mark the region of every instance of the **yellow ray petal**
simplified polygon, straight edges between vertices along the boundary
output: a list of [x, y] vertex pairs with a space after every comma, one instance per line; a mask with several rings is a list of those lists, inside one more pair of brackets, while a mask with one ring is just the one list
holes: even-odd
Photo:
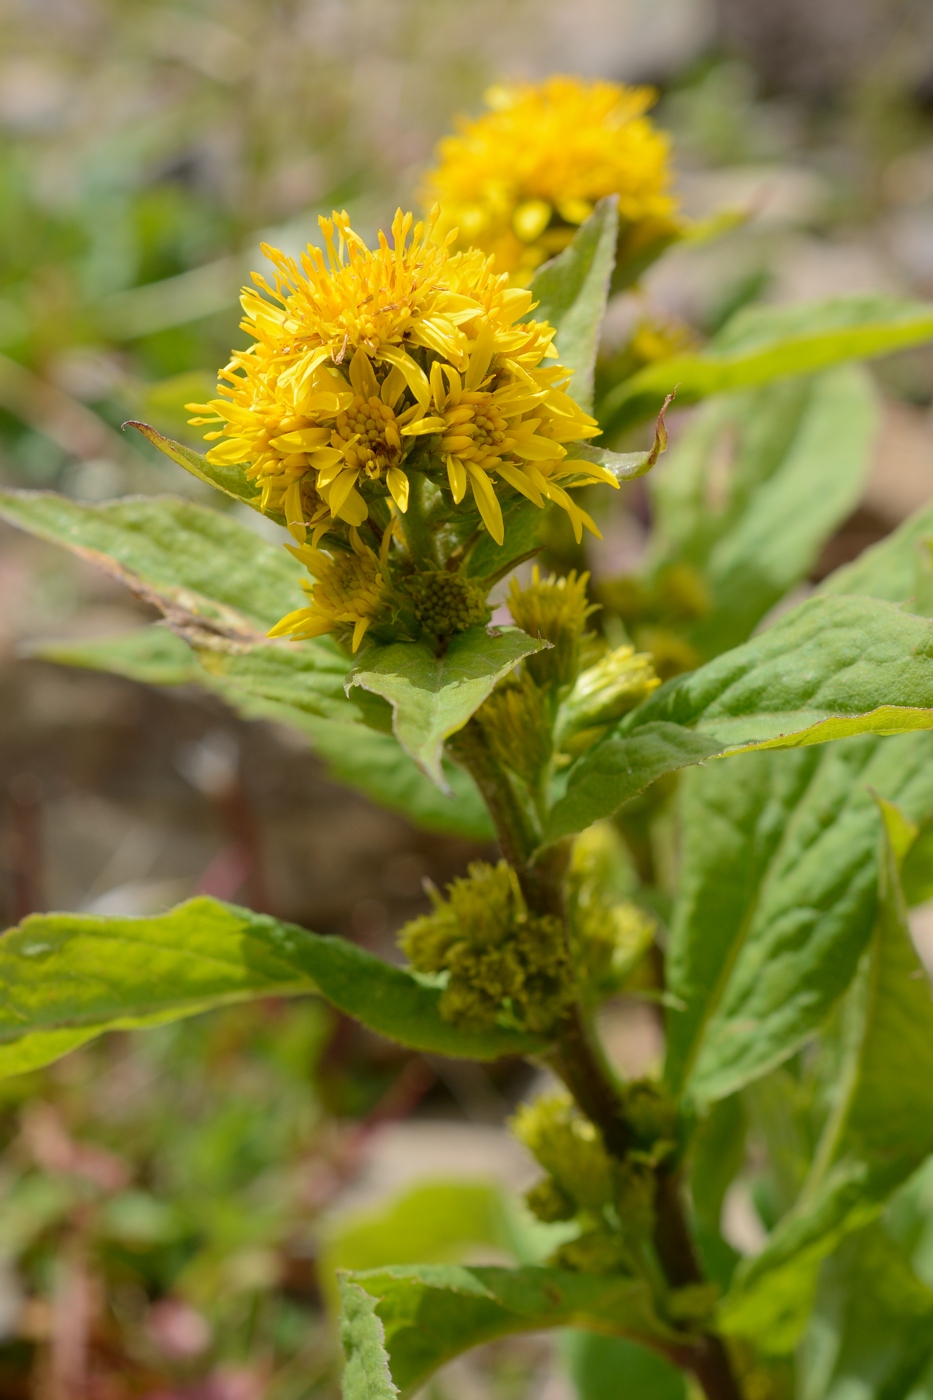
[[484, 524], [496, 543], [500, 545], [504, 542], [504, 525], [500, 506], [493, 487], [485, 473], [477, 469], [472, 469], [467, 462], [465, 466], [469, 476], [475, 502]]
[[454, 503], [459, 504], [465, 495], [467, 484], [467, 478], [466, 471], [461, 461], [453, 455], [448, 455], [447, 460], [448, 477]]
[[399, 467], [390, 467], [386, 475], [386, 483], [393, 499], [401, 512], [406, 513], [408, 506], [410, 484], [407, 475]]

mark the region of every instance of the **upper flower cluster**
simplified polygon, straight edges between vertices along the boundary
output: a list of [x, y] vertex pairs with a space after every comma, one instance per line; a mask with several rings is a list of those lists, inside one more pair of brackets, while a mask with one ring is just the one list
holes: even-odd
[[263, 250], [278, 272], [273, 288], [259, 274], [243, 293], [244, 329], [255, 339], [220, 372], [217, 398], [207, 405], [189, 404], [215, 444], [207, 454], [211, 464], [242, 465], [259, 490], [261, 509], [284, 513], [290, 532], [302, 544], [310, 527], [314, 543], [337, 522], [360, 528], [373, 514], [373, 501], [390, 497], [401, 514], [408, 510], [412, 463], [424, 472], [440, 466], [455, 505], [470, 491], [482, 520], [498, 543], [504, 538], [499, 493], [511, 487], [541, 507], [550, 498], [568, 510], [577, 533], [590, 522], [560, 484], [568, 477], [614, 481], [604, 469], [569, 458], [566, 446], [593, 436], [599, 428], [564, 392], [570, 373], [554, 362], [553, 329], [544, 322], [521, 321], [532, 307], [531, 294], [509, 285], [480, 251], [451, 254], [451, 239], [434, 241], [435, 219], [412, 226], [412, 215], [397, 213], [390, 243], [382, 232], [373, 251], [351, 230], [346, 213], [320, 220], [328, 255], [311, 245], [298, 263], [270, 247]]
[[643, 115], [656, 99], [653, 90], [554, 76], [539, 84], [518, 84], [494, 88], [486, 95], [491, 111], [474, 121], [461, 120], [459, 133], [440, 142], [438, 167], [426, 178], [425, 202], [440, 202], [444, 230], [458, 229], [461, 243], [495, 254], [497, 270], [508, 272], [514, 285], [527, 285], [536, 267], [566, 246], [601, 197], [618, 193], [624, 255], [628, 257], [676, 232], [676, 202], [670, 193], [669, 140]]

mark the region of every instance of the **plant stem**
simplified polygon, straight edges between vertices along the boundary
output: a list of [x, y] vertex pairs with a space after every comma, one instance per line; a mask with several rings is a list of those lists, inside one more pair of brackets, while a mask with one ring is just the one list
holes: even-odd
[[432, 569], [439, 567], [439, 561], [434, 533], [428, 527], [425, 508], [425, 493], [428, 482], [423, 473], [412, 469], [409, 473], [409, 495], [407, 511], [398, 517], [409, 553], [414, 563]]
[[[515, 870], [528, 908], [536, 914], [558, 917], [566, 930], [563, 884], [569, 853], [569, 842], [550, 846], [535, 857], [536, 838], [529, 818], [518, 799], [510, 780], [490, 753], [479, 724], [473, 719], [448, 742], [452, 754], [470, 773], [485, 800], [496, 828], [502, 853]], [[623, 1161], [633, 1145], [633, 1135], [625, 1116], [615, 1076], [593, 1031], [583, 1007], [578, 1002], [559, 1025], [548, 1062], [567, 1086], [584, 1113], [599, 1129], [609, 1153]], [[657, 1223], [653, 1242], [668, 1284], [675, 1288], [703, 1282], [683, 1203], [680, 1172], [660, 1167], [657, 1172]], [[684, 1345], [671, 1348], [670, 1360], [693, 1373], [708, 1400], [744, 1400], [722, 1339], [709, 1333], [684, 1338]]]

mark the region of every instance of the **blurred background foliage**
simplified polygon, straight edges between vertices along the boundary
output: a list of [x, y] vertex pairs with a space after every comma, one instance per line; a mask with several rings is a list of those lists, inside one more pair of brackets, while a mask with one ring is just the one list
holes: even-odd
[[[658, 85], [657, 121], [672, 132], [681, 198], [694, 218], [742, 207], [747, 223], [711, 243], [674, 250], [609, 311], [604, 354], [632, 365], [652, 351], [632, 335], [648, 314], [658, 334], [702, 341], [742, 305], [871, 290], [933, 296], [933, 10], [916, 0], [387, 0], [0, 0], [0, 481], [97, 499], [134, 491], [196, 492], [198, 486], [119, 428], [133, 416], [194, 442], [182, 405], [207, 393], [238, 332], [237, 292], [267, 239], [292, 252], [316, 234], [316, 214], [344, 205], [365, 237], [411, 200], [436, 142], [494, 79], [562, 71]], [[470, 1177], [473, 1238], [488, 1239], [488, 1257], [534, 1256], [524, 1225], [500, 1212], [500, 1188], [521, 1186], [530, 1169], [500, 1123], [526, 1085], [516, 1068], [426, 1064], [312, 1005], [268, 1005], [227, 1011], [143, 1036], [115, 1036], [4, 1090], [0, 1103], [0, 1400], [290, 1400], [336, 1393], [335, 1341], [324, 1308], [333, 1262], [362, 1263], [352, 1217], [423, 1175]], [[389, 953], [394, 929], [423, 908], [422, 879], [450, 880], [481, 848], [419, 832], [329, 782], [314, 759], [274, 725], [240, 723], [208, 697], [60, 670], [21, 656], [24, 637], [118, 631], [147, 611], [83, 564], [6, 529], [0, 533], [0, 903], [9, 922], [44, 906], [149, 913], [198, 890], [241, 900]], [[878, 367], [886, 414], [866, 497], [824, 553], [816, 578], [879, 537], [933, 491], [933, 353], [920, 349]], [[571, 1346], [561, 1366], [550, 1345], [534, 1338], [488, 1348], [447, 1370], [433, 1387], [437, 1397], [562, 1397], [609, 1393], [592, 1357]], [[647, 497], [635, 487], [602, 520], [605, 538], [591, 556], [597, 579], [631, 571], [645, 550]], [[651, 1009], [635, 1002], [611, 1010], [606, 1034], [619, 1062], [637, 1072], [658, 1058], [658, 1027]], [[738, 1202], [729, 1229], [736, 1248], [754, 1249], [763, 1213]], [[369, 1237], [400, 1241], [432, 1196]], [[676, 1376], [650, 1374], [651, 1394], [683, 1391]]]

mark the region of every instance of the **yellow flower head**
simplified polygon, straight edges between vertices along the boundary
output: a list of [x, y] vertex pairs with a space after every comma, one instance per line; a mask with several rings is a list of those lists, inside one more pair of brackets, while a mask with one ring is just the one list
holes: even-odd
[[268, 633], [270, 637], [291, 637], [297, 641], [332, 633], [349, 636], [355, 653], [368, 627], [386, 610], [387, 587], [383, 563], [361, 540], [357, 531], [350, 529], [351, 550], [328, 552], [306, 546], [290, 547], [292, 552], [308, 569], [315, 581], [301, 583], [309, 597], [309, 605], [289, 613]]
[[519, 83], [492, 89], [486, 96], [492, 111], [474, 121], [462, 120], [458, 134], [440, 142], [438, 167], [425, 179], [425, 201], [442, 205], [441, 233], [458, 228], [460, 243], [494, 254], [496, 270], [508, 272], [515, 285], [527, 285], [536, 267], [568, 245], [576, 229], [602, 197], [618, 193], [624, 255], [629, 256], [676, 233], [676, 202], [670, 193], [669, 140], [643, 115], [656, 99], [653, 90], [555, 75], [539, 84]]
[[352, 230], [345, 213], [320, 221], [328, 254], [310, 245], [299, 263], [268, 247], [263, 249], [277, 271], [274, 288], [258, 275], [242, 297], [245, 329], [254, 340], [221, 371], [217, 400], [189, 407], [200, 415], [193, 422], [211, 425], [209, 463], [241, 467], [257, 487], [259, 508], [283, 516], [299, 545], [312, 530], [312, 549], [328, 531], [375, 527], [377, 544], [393, 507], [402, 517], [408, 511], [412, 469], [430, 476], [458, 506], [469, 489], [482, 521], [500, 545], [505, 534], [499, 496], [519, 493], [541, 507], [550, 499], [569, 512], [577, 538], [593, 521], [571, 500], [566, 488], [596, 479], [617, 485], [608, 470], [573, 458], [567, 446], [597, 434], [597, 426], [564, 391], [571, 374], [557, 363], [551, 326], [521, 319], [532, 308], [531, 293], [511, 286], [482, 252], [451, 253], [450, 240], [436, 238], [436, 216], [425, 225], [398, 211], [392, 227], [392, 243], [380, 232], [378, 247], [370, 250]]

